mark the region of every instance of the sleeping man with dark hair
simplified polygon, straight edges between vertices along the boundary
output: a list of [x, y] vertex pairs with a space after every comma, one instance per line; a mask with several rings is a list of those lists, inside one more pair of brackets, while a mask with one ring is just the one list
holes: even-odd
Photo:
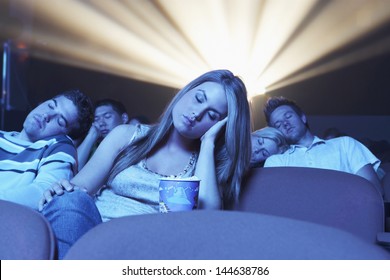
[[78, 90], [73, 90], [64, 92], [40, 104], [29, 113], [24, 121], [22, 132], [10, 132], [0, 131], [0, 199], [10, 201], [38, 209], [38, 204], [45, 190], [49, 188], [60, 178], [66, 178], [70, 179], [77, 173], [77, 152], [72, 140], [82, 137], [86, 134], [92, 122], [93, 114], [93, 105], [88, 96]]
[[368, 148], [353, 138], [346, 136], [339, 137], [327, 140], [321, 139], [313, 134], [309, 127], [306, 116], [301, 109], [295, 102], [282, 97], [271, 97], [264, 106], [264, 112], [268, 125], [279, 129], [284, 135], [287, 141], [290, 146], [288, 150], [282, 154], [272, 155], [265, 162], [264, 167], [283, 166], [306, 167], [329, 169], [341, 171], [361, 176], [371, 182], [383, 196], [384, 192], [378, 176], [376, 172], [380, 164], [380, 160], [371, 153]]

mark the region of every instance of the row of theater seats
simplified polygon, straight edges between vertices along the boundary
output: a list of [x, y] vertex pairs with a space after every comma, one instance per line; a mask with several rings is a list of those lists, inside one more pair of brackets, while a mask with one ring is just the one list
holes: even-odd
[[[245, 181], [242, 195], [238, 207], [231, 211], [200, 211], [144, 215], [119, 218], [97, 226], [82, 237], [68, 252], [66, 259], [139, 259], [189, 259], [193, 260], [200, 259], [270, 259], [282, 260], [298, 259], [302, 260], [315, 259], [323, 260], [334, 259], [390, 259], [390, 232], [385, 232], [385, 214], [384, 201], [373, 185], [360, 177], [337, 171], [307, 168], [277, 167], [253, 169]], [[0, 200], [0, 259], [55, 259], [53, 235], [47, 222], [41, 215], [25, 207]]]

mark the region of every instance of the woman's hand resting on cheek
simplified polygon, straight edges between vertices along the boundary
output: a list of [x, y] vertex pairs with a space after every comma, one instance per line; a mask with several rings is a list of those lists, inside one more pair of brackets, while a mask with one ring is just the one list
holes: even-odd
[[226, 116], [223, 120], [219, 121], [212, 126], [201, 138], [202, 143], [203, 142], [205, 142], [208, 140], [209, 140], [213, 143], [214, 143], [217, 136], [220, 131], [225, 125], [227, 121], [227, 117]]

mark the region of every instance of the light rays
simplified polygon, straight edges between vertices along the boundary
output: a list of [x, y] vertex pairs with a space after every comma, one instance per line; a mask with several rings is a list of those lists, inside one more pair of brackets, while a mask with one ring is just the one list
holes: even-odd
[[[382, 53], [390, 52], [390, 43], [386, 39], [373, 45], [334, 57], [332, 61], [311, 66], [322, 58], [350, 44], [390, 21], [390, 0], [336, 0], [332, 1], [318, 0], [154, 0], [120, 0], [116, 1], [100, 0], [12, 0], [13, 9], [22, 15], [29, 11], [33, 16], [30, 26], [25, 25], [19, 38], [28, 44], [32, 55], [54, 61], [106, 72], [170, 87], [178, 88], [202, 73], [213, 69], [227, 68], [243, 78], [252, 96], [343, 67]], [[20, 29], [14, 21], [8, 20], [0, 31], [11, 36]]]

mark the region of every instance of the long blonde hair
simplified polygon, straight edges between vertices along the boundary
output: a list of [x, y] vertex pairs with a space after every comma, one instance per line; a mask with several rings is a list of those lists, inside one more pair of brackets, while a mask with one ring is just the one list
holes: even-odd
[[248, 170], [251, 154], [250, 130], [250, 116], [246, 88], [240, 77], [235, 76], [228, 70], [215, 70], [206, 73], [200, 76], [182, 88], [175, 96], [160, 117], [159, 123], [152, 125], [145, 136], [139, 139], [121, 151], [114, 162], [114, 165], [110, 173], [108, 181], [108, 185], [110, 185], [114, 177], [123, 170], [137, 163], [146, 157], [156, 145], [163, 141], [173, 127], [172, 111], [177, 102], [190, 90], [206, 82], [215, 82], [221, 84], [225, 90], [228, 106], [228, 117], [226, 127], [216, 140], [215, 147], [216, 170], [218, 184], [223, 189], [223, 199], [226, 204], [236, 203], [239, 195], [242, 179]]
[[278, 149], [278, 153], [282, 153], [286, 151], [287, 150], [289, 146], [285, 137], [283, 133], [279, 130], [275, 128], [266, 126], [268, 127], [261, 128], [253, 132], [252, 131], [252, 135], [258, 137], [267, 138], [273, 140], [277, 145]]

